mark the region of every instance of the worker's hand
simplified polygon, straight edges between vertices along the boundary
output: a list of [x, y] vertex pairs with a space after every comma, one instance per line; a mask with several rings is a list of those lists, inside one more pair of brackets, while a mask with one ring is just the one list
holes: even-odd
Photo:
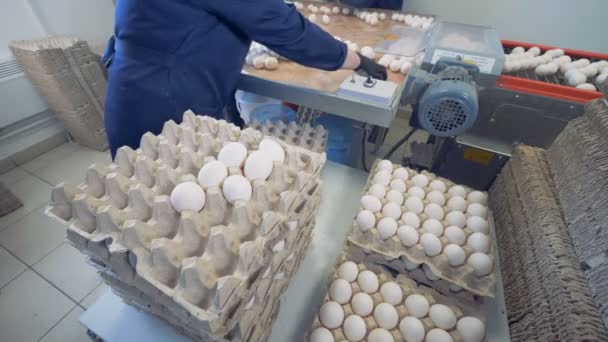
[[360, 65], [354, 70], [358, 72], [363, 71], [366, 75], [379, 80], [387, 80], [387, 73], [386, 68], [380, 65], [373, 60], [362, 55], [357, 53], [360, 59]]

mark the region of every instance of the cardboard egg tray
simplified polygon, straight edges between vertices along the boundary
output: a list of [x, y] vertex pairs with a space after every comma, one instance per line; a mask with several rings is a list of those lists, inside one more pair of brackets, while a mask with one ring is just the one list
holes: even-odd
[[564, 222], [544, 150], [526, 146], [520, 146], [515, 149], [510, 161], [502, 171], [490, 191], [490, 204], [494, 212], [497, 238], [500, 253], [501, 267], [512, 341], [608, 341], [608, 335], [599, 312], [592, 299], [591, 293]]
[[[250, 201], [236, 201], [233, 206], [226, 202], [218, 186], [206, 190], [206, 205], [200, 213], [185, 211], [180, 214], [173, 209], [168, 196], [176, 185], [184, 181], [196, 181], [196, 175], [203, 164], [214, 159], [225, 143], [238, 140], [251, 150], [256, 149], [263, 136], [259, 131], [248, 129], [241, 131], [235, 126], [207, 117], [199, 117], [189, 111], [184, 114], [182, 125], [167, 121], [159, 137], [148, 133], [142, 137], [140, 149], [134, 151], [126, 146], [118, 150], [114, 163], [107, 165], [93, 165], [87, 170], [85, 183], [78, 186], [63, 183], [54, 189], [47, 214], [68, 226], [67, 237], [74, 246], [90, 257], [90, 261], [100, 269], [103, 279], [131, 303], [168, 321], [195, 340], [263, 340], [268, 335], [278, 307], [279, 298], [304, 255], [314, 224], [313, 214], [320, 201], [320, 171], [326, 160], [325, 155], [281, 143], [286, 153], [284, 164], [276, 162], [269, 179], [252, 181], [253, 195]], [[241, 174], [241, 168], [231, 167], [228, 174]]]
[[286, 143], [306, 148], [319, 153], [325, 152], [327, 144], [328, 134], [327, 130], [321, 125], [319, 125], [312, 127], [309, 123], [299, 124], [293, 121], [287, 124], [282, 121], [278, 121], [272, 122], [268, 120], [262, 123], [254, 119], [248, 126], [261, 131], [264, 135], [272, 136]]
[[[428, 300], [430, 307], [434, 304], [442, 304], [448, 306], [455, 314], [458, 320], [465, 316], [474, 317], [482, 321], [485, 325], [486, 319], [481, 312], [474, 306], [469, 305], [469, 303], [445, 296], [428, 287], [422, 285], [418, 285], [417, 282], [406, 275], [402, 274], [394, 276], [385, 267], [365, 262], [360, 262], [358, 258], [354, 257], [345, 252], [339, 259], [330, 278], [327, 288], [329, 289], [333, 281], [340, 278], [338, 269], [343, 262], [352, 261], [357, 264], [359, 272], [369, 270], [376, 274], [379, 280], [379, 290], [384, 283], [391, 281], [397, 283], [402, 290], [403, 294], [403, 299], [401, 304], [395, 306], [399, 317], [399, 323], [404, 318], [411, 315], [408, 311], [404, 303], [406, 298], [410, 295], [417, 294], [424, 296]], [[352, 298], [361, 291], [357, 280], [351, 282], [352, 293], [351, 298], [348, 303], [341, 305], [344, 312], [344, 319], [353, 314], [353, 310], [351, 306]], [[363, 341], [367, 340], [370, 332], [379, 327], [373, 315], [374, 310], [372, 308], [372, 313], [363, 318], [366, 324], [366, 337]], [[342, 326], [334, 329], [329, 329], [333, 337], [334, 341], [348, 341]], [[437, 327], [428, 315], [420, 319], [427, 333], [432, 329]], [[464, 341], [455, 326], [447, 331], [455, 342]], [[393, 337], [394, 341], [404, 341], [398, 325], [389, 331]], [[375, 307], [384, 301], [381, 293], [378, 291], [370, 295], [373, 301]], [[310, 331], [311, 335], [315, 329], [324, 327], [318, 314], [315, 317], [312, 329]], [[332, 301], [328, 289], [325, 296], [319, 307], [328, 302]]]
[[[465, 261], [464, 265], [457, 267], [452, 267], [443, 253], [433, 257], [427, 256], [420, 242], [412, 247], [405, 247], [396, 235], [385, 240], [381, 240], [375, 227], [363, 233], [355, 220], [348, 238], [348, 245], [351, 253], [367, 260], [390, 267], [400, 272], [410, 271], [410, 275], [445, 294], [455, 294], [460, 297], [473, 299], [474, 296], [491, 297], [495, 296], [496, 277], [495, 270], [485, 276], [480, 277], [475, 274], [471, 266]], [[372, 168], [368, 182], [364, 190], [365, 195], [373, 183], [373, 178], [378, 169], [378, 160]], [[496, 260], [496, 249], [492, 237], [492, 231], [487, 235], [490, 239], [490, 247], [486, 254], [490, 255], [492, 259]], [[413, 185], [411, 179], [418, 173], [409, 169], [410, 175], [406, 184], [408, 189]], [[430, 181], [438, 179], [436, 175], [423, 171]], [[418, 215], [421, 225], [428, 217], [424, 212]], [[441, 179], [448, 188], [456, 184], [448, 180]], [[449, 243], [445, 237], [440, 237], [442, 248]], [[490, 230], [492, 230], [492, 217], [490, 212], [487, 218]], [[469, 228], [465, 226], [464, 231], [467, 238], [473, 233]], [[465, 243], [464, 248], [467, 260], [471, 252]], [[376, 213], [376, 224], [383, 217], [381, 213]], [[418, 270], [416, 264], [420, 267], [424, 266], [425, 272]], [[397, 222], [399, 227], [404, 224], [400, 218]], [[404, 204], [401, 209], [404, 214], [407, 210]], [[422, 226], [417, 230], [422, 237]], [[442, 223], [445, 229], [448, 225], [445, 221]], [[468, 194], [473, 190], [465, 187]], [[429, 204], [428, 200], [424, 199], [423, 204]], [[463, 289], [467, 292], [457, 295]], [[388, 201], [381, 200], [383, 206]], [[395, 163], [394, 168], [402, 167]], [[448, 210], [443, 209], [447, 215]], [[427, 187], [424, 191], [429, 192]]]

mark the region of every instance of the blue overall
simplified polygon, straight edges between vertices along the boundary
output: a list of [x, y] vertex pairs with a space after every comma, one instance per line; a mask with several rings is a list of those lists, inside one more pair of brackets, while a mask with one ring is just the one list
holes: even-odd
[[109, 72], [108, 87], [105, 104], [105, 125], [113, 157], [117, 148], [126, 145], [136, 149], [144, 132], [160, 133], [164, 122], [172, 119], [179, 123], [184, 110], [191, 109], [196, 113], [221, 118], [223, 108], [236, 87], [247, 52], [252, 40], [258, 41], [278, 53], [302, 65], [327, 70], [338, 70], [346, 59], [347, 47], [298, 13], [293, 6], [285, 4], [282, 0], [118, 0], [116, 6], [115, 35], [108, 47], [104, 60], [109, 60]]

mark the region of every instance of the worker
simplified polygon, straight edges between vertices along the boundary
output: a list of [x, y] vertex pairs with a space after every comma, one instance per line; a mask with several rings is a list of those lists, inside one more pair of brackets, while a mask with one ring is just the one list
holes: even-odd
[[338, 0], [339, 3], [353, 7], [360, 8], [377, 8], [382, 9], [401, 10], [403, 5], [403, 0]]
[[108, 85], [105, 103], [105, 124], [112, 155], [122, 146], [138, 147], [142, 135], [147, 132], [158, 134], [166, 121], [173, 120], [179, 123], [184, 111], [191, 109], [196, 113], [221, 118], [223, 108], [237, 84], [252, 39], [259, 42], [283, 56], [302, 65], [327, 70], [347, 69], [360, 71], [376, 79], [386, 79], [385, 68], [347, 48], [346, 44], [342, 43], [302, 16], [294, 7], [281, 0], [228, 0], [196, 1], [138, 0], [118, 0], [116, 4], [115, 33], [108, 46], [104, 59], [109, 71]]

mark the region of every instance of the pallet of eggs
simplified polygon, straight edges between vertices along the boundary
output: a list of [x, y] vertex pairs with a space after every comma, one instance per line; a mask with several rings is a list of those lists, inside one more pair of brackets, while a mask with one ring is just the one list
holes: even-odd
[[491, 235], [491, 215], [487, 207], [487, 193], [473, 190], [426, 172], [419, 173], [386, 160], [375, 162], [362, 197], [360, 211], [357, 215], [348, 239], [349, 252], [367, 261], [388, 266], [400, 272], [411, 272], [411, 276], [446, 294], [466, 290], [462, 297], [482, 296], [493, 297], [495, 293], [496, 275], [494, 269], [494, 263], [496, 250]]
[[327, 130], [321, 125], [311, 126], [309, 123], [299, 124], [293, 121], [287, 124], [281, 120], [272, 122], [268, 120], [262, 123], [256, 120], [254, 120], [247, 125], [262, 132], [262, 134], [274, 137], [286, 143], [308, 149], [320, 153], [325, 152], [327, 144], [328, 134]]
[[485, 319], [480, 312], [452, 298], [446, 297], [427, 287], [418, 285], [413, 279], [401, 274], [395, 277], [381, 267], [357, 262], [346, 254], [339, 261], [330, 279], [329, 288], [316, 316], [309, 337], [310, 342], [356, 341], [379, 342], [403, 341], [410, 342], [448, 342], [452, 341], [473, 342], [481, 342], [485, 335]]
[[178, 330], [196, 340], [233, 340], [264, 341], [268, 336], [279, 306], [279, 298], [299, 264], [309, 243], [314, 223], [314, 212], [319, 204], [321, 187], [320, 172], [326, 159], [325, 155], [282, 143], [251, 129], [239, 130], [236, 126], [207, 117], [199, 117], [187, 111], [180, 126], [172, 121], [166, 123], [160, 135], [145, 134], [137, 151], [124, 147], [118, 150], [114, 163], [107, 165], [93, 165], [87, 170], [85, 183], [78, 185], [62, 184], [54, 188], [47, 214], [68, 226], [67, 238], [76, 248], [90, 257], [90, 262], [98, 268], [103, 279], [128, 302], [169, 322]]

